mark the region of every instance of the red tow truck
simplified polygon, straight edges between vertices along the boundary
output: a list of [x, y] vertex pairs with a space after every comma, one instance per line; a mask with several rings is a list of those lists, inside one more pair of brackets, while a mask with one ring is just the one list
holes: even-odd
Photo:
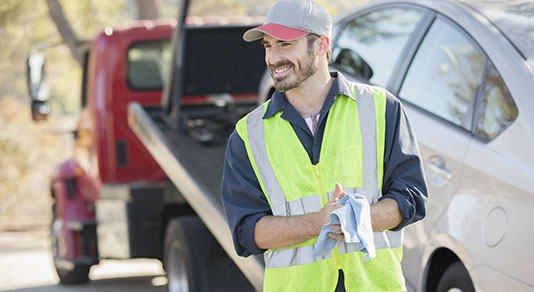
[[[222, 205], [218, 191], [220, 184], [225, 141], [235, 122], [256, 104], [259, 82], [265, 69], [262, 46], [249, 46], [240, 41], [242, 33], [253, 25], [245, 22], [222, 25], [196, 18], [185, 19], [188, 1], [182, 1], [179, 21], [143, 21], [125, 29], [107, 28], [87, 45], [83, 66], [81, 98], [82, 109], [76, 130], [74, 156], [56, 167], [51, 183], [53, 219], [51, 233], [54, 262], [61, 283], [83, 283], [87, 281], [90, 267], [99, 263], [100, 259], [156, 258], [162, 261], [167, 272], [169, 291], [248, 291], [261, 289], [263, 278], [263, 263], [261, 258], [240, 259], [233, 250], [230, 234], [224, 222]], [[136, 122], [136, 117], [128, 114], [131, 104], [150, 109], [161, 126], [177, 135], [185, 137], [182, 156], [198, 159], [190, 170], [204, 178], [203, 183], [192, 185], [186, 173], [182, 182], [168, 177], [129, 125]], [[32, 100], [32, 115], [35, 120], [47, 119], [49, 110], [43, 54], [33, 52], [28, 59], [28, 83]], [[197, 193], [191, 193], [191, 188], [204, 191], [192, 200]], [[175, 94], [180, 94], [179, 101], [170, 102]], [[216, 159], [211, 161], [211, 153], [216, 153]], [[135, 131], [151, 131], [147, 127]], [[158, 134], [147, 132], [148, 136]]]
[[[167, 177], [135, 137], [127, 125], [126, 111], [128, 102], [135, 101], [147, 106], [160, 104], [166, 62], [165, 57], [169, 58], [170, 39], [176, 21], [144, 21], [125, 29], [114, 30], [109, 27], [87, 44], [84, 57], [81, 90], [81, 112], [77, 127], [74, 131], [75, 145], [73, 157], [56, 167], [51, 181], [52, 209], [53, 218], [51, 234], [54, 261], [61, 283], [82, 283], [87, 281], [90, 267], [98, 263], [100, 258], [158, 257], [161, 243], [161, 224], [157, 224], [157, 215], [163, 211], [144, 208], [143, 196], [149, 195], [153, 198], [149, 202], [162, 201]], [[46, 119], [47, 97], [38, 99], [29, 81], [32, 100], [32, 116]], [[41, 79], [45, 83], [44, 69], [38, 70], [32, 68], [37, 62], [31, 62], [43, 55], [33, 53], [28, 60], [29, 72], [43, 72], [41, 78], [33, 78], [35, 88], [38, 84], [42, 88], [47, 85], [34, 82]], [[116, 198], [121, 195], [133, 198], [128, 203], [118, 204]]]

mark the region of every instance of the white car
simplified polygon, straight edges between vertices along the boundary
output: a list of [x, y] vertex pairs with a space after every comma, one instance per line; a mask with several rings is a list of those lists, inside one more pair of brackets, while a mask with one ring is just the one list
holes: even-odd
[[[505, 1], [431, 1], [403, 0], [399, 1], [374, 1], [336, 16], [332, 41], [332, 69], [343, 72], [349, 79], [385, 87], [401, 99], [419, 143], [429, 190], [426, 219], [406, 228], [403, 265], [409, 291], [534, 291], [534, 16], [534, 2], [517, 0]], [[260, 101], [269, 98], [273, 90], [271, 78], [266, 73], [260, 88]]]

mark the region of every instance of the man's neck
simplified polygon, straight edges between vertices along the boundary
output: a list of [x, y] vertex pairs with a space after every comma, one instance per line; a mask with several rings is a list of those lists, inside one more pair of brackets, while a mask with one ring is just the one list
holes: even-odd
[[331, 87], [333, 80], [328, 71], [328, 67], [323, 70], [319, 70], [302, 83], [299, 87], [286, 91], [285, 94], [288, 100], [295, 109], [302, 115], [307, 115], [311, 113], [318, 112], [322, 107], [325, 99]]

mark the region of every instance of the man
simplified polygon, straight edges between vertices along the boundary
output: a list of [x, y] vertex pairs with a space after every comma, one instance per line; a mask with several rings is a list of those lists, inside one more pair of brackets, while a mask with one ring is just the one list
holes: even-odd
[[[265, 267], [264, 291], [330, 291], [346, 289], [346, 291], [405, 291], [404, 280], [400, 264], [402, 257], [402, 228], [425, 217], [426, 187], [416, 141], [399, 101], [384, 89], [348, 82], [342, 74], [328, 71], [330, 49], [331, 19], [325, 8], [310, 0], [281, 0], [271, 8], [263, 25], [247, 31], [242, 38], [247, 41], [261, 40], [265, 48], [265, 60], [277, 90], [269, 102], [259, 107], [240, 121], [228, 142], [223, 177], [222, 198], [237, 253], [242, 256], [264, 253]], [[329, 213], [344, 206], [336, 204], [336, 200], [348, 193], [357, 193], [365, 196], [371, 205], [370, 214], [377, 257], [363, 261], [364, 255], [344, 240], [343, 234], [328, 233], [329, 237], [339, 241], [334, 251], [327, 255], [314, 257], [312, 253], [322, 226], [329, 221]]]

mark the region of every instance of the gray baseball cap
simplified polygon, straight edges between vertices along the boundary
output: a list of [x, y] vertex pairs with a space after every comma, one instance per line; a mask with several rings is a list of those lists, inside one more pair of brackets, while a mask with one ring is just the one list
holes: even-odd
[[319, 4], [311, 0], [279, 0], [269, 11], [263, 25], [250, 29], [244, 33], [243, 38], [245, 41], [250, 42], [263, 38], [264, 33], [281, 40], [288, 41], [297, 39], [306, 35], [312, 33], [322, 36], [326, 36], [330, 38], [332, 27], [332, 21], [330, 16], [326, 9]]

